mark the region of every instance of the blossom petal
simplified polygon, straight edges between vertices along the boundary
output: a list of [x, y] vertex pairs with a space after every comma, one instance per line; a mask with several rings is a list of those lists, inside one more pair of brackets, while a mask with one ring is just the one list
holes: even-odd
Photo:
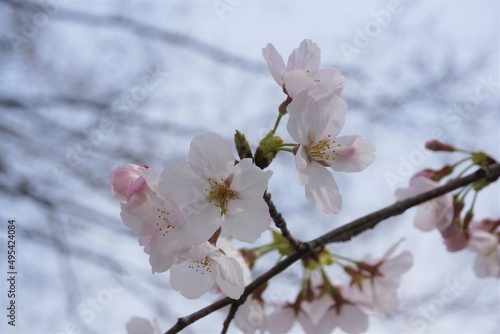
[[289, 56], [287, 64], [287, 71], [291, 71], [293, 70], [300, 69], [308, 71], [311, 75], [315, 75], [319, 68], [321, 60], [321, 51], [317, 44], [308, 39], [304, 39], [300, 44], [299, 48], [293, 50], [292, 54]]
[[267, 330], [271, 334], [284, 334], [289, 332], [292, 327], [295, 320], [295, 313], [292, 307], [285, 306], [287, 307], [280, 308], [275, 311], [269, 315], [267, 325]]
[[170, 269], [177, 257], [177, 253], [182, 247], [182, 243], [178, 240], [172, 230], [171, 232], [163, 234], [159, 233], [154, 234], [150, 242], [151, 247], [150, 250], [150, 256], [149, 261], [151, 265], [153, 273], [158, 272], [164, 272]]
[[346, 78], [341, 73], [339, 69], [335, 68], [325, 68], [323, 69], [319, 69], [315, 77], [319, 82], [313, 88], [309, 90], [310, 95], [316, 99], [320, 99], [324, 97], [334, 95], [338, 96], [343, 91]]
[[312, 141], [317, 142], [328, 138], [333, 139], [341, 132], [345, 122], [345, 115], [347, 111], [347, 103], [341, 98], [335, 95], [331, 95], [317, 100], [317, 102], [319, 107], [318, 124], [315, 135], [311, 136]]
[[319, 115], [319, 104], [314, 99], [310, 97], [306, 91], [303, 91], [294, 98], [287, 108], [289, 115], [289, 119], [287, 123], [287, 129], [292, 138], [298, 143], [306, 146], [310, 144], [310, 134], [319, 131], [320, 124]]
[[227, 229], [231, 236], [241, 241], [254, 242], [270, 225], [271, 219], [268, 206], [262, 198], [258, 200], [254, 200], [234, 199], [229, 201], [226, 214], [224, 216], [223, 229]]
[[239, 199], [261, 199], [267, 187], [268, 181], [272, 175], [272, 171], [265, 171], [265, 172], [253, 164], [251, 159], [243, 159], [236, 165], [235, 165], [232, 171], [232, 178], [230, 187], [232, 191], [236, 192]]
[[203, 202], [206, 196], [202, 191], [208, 185], [207, 181], [200, 178], [194, 173], [191, 167], [191, 164], [187, 162], [183, 162], [166, 166], [162, 172], [158, 186], [161, 194], [175, 203], [180, 209], [189, 204], [195, 202]]
[[368, 328], [368, 316], [358, 308], [352, 305], [348, 304], [343, 304], [340, 316], [336, 316], [338, 325], [341, 329], [347, 333], [354, 334], [366, 332]]
[[280, 87], [282, 87], [284, 83], [282, 77], [283, 74], [286, 70], [285, 64], [283, 59], [281, 55], [277, 51], [273, 45], [269, 43], [266, 47], [262, 49], [263, 56], [267, 63], [271, 74]]
[[218, 275], [216, 279], [217, 284], [223, 293], [233, 299], [237, 299], [243, 294], [245, 286], [243, 277], [243, 273], [241, 268], [237, 260], [233, 258], [226, 256], [219, 252], [217, 252], [211, 255], [212, 260], [218, 264]]
[[344, 172], [358, 172], [365, 169], [375, 161], [375, 146], [369, 141], [358, 136], [342, 136], [336, 138], [336, 143], [341, 145], [339, 147], [335, 147], [335, 159], [327, 161], [331, 168], [337, 171]]
[[215, 285], [217, 272], [214, 270], [213, 265], [209, 266], [204, 266], [197, 261], [189, 259], [181, 264], [172, 266], [170, 278], [170, 283], [173, 289], [178, 291], [185, 297], [189, 299], [197, 299]]
[[208, 240], [221, 225], [222, 221], [220, 209], [209, 203], [205, 203], [207, 205], [199, 206], [190, 205], [181, 210], [183, 225], [176, 229], [176, 233], [183, 244], [188, 245], [196, 245]]
[[325, 213], [337, 213], [340, 211], [342, 204], [342, 198], [338, 187], [332, 175], [325, 167], [318, 163], [313, 161], [304, 169], [302, 171], [307, 179], [307, 184], [305, 184], [305, 191], [307, 199], [318, 208]]
[[303, 91], [305, 91], [314, 88], [317, 84], [313, 77], [310, 76], [305, 70], [301, 69], [296, 69], [291, 71], [285, 72], [282, 77], [283, 77], [283, 81], [287, 92], [290, 97], [295, 98]]
[[229, 171], [234, 165], [235, 160], [230, 143], [216, 133], [209, 132], [195, 137], [191, 142], [190, 150], [188, 155], [188, 159], [191, 164], [192, 171], [201, 178], [207, 179], [210, 178], [225, 179], [229, 176]]

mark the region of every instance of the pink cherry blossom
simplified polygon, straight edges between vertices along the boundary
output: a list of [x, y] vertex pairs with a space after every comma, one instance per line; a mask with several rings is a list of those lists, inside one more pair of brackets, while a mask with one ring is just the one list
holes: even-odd
[[392, 258], [391, 257], [400, 242], [398, 242], [387, 251], [381, 260], [375, 261], [368, 257], [362, 262], [358, 264], [359, 269], [358, 276], [353, 276], [352, 300], [368, 309], [376, 312], [380, 314], [391, 314], [396, 310], [399, 304], [399, 299], [397, 295], [397, 290], [399, 286], [402, 274], [408, 271], [413, 264], [413, 257], [407, 250]]
[[288, 58], [288, 62], [286, 66], [282, 57], [272, 44], [268, 44], [262, 51], [271, 73], [273, 77], [280, 87], [285, 86], [287, 94], [293, 98], [298, 95], [301, 91], [306, 90], [313, 96], [318, 99], [332, 94], [339, 95], [343, 89], [345, 78], [337, 68], [330, 68], [320, 69], [321, 51], [318, 46], [309, 39], [305, 39], [300, 45]]
[[167, 166], [162, 172], [159, 186], [161, 193], [179, 206], [184, 225], [178, 230], [182, 242], [187, 245], [196, 245], [208, 240], [218, 228], [222, 227], [223, 232], [241, 241], [253, 242], [269, 227], [271, 220], [268, 207], [262, 197], [273, 172], [269, 171], [264, 172], [253, 164], [251, 159], [243, 159], [235, 165], [235, 161], [230, 144], [220, 136], [214, 133], [206, 133], [193, 139], [188, 157], [188, 162]]
[[179, 215], [177, 207], [169, 200], [158, 194], [157, 184], [159, 180], [160, 170], [152, 169], [148, 169], [141, 172], [140, 177], [144, 180], [145, 184], [141, 189], [132, 196], [129, 201], [121, 204], [121, 218], [125, 225], [129, 227], [132, 232], [139, 236], [139, 243], [145, 247], [145, 252], [150, 255], [149, 259], [153, 273], [166, 271], [175, 263], [182, 261], [184, 255], [188, 252], [190, 248], [183, 245], [179, 240], [175, 231], [180, 225]]
[[469, 247], [473, 252], [477, 253], [477, 255], [474, 266], [474, 270], [478, 277], [500, 277], [500, 245], [499, 241], [500, 237], [500, 228], [495, 232], [491, 233], [481, 229], [473, 227], [470, 232]]
[[171, 284], [172, 288], [178, 291], [184, 296], [189, 299], [194, 299], [198, 298], [212, 288], [216, 284], [224, 294], [234, 299], [238, 299], [242, 294], [245, 287], [242, 270], [237, 260], [226, 255], [208, 242], [205, 242], [192, 248], [187, 255], [187, 259], [182, 263], [172, 266], [171, 271]]
[[[414, 225], [419, 229], [423, 231], [429, 231], [436, 228], [440, 231], [446, 230], [452, 223], [454, 214], [453, 207], [453, 199], [452, 194], [448, 193], [444, 195], [424, 203], [418, 206]], [[409, 188], [401, 188], [396, 190], [396, 196], [398, 200], [403, 200], [433, 189], [437, 188], [439, 184], [424, 176], [415, 175], [411, 180]]]
[[111, 172], [110, 177], [110, 189], [113, 197], [123, 203], [126, 203], [136, 193], [142, 190], [145, 184], [145, 179], [139, 176], [141, 172], [148, 168], [147, 166], [143, 165], [126, 164], [116, 168]]
[[289, 117], [287, 128], [291, 136], [299, 145], [295, 155], [295, 161], [301, 183], [305, 188], [306, 196], [308, 200], [325, 213], [338, 213], [342, 205], [342, 199], [337, 185], [332, 175], [325, 167], [331, 167], [334, 171], [347, 172], [359, 172], [368, 167], [375, 159], [375, 147], [371, 142], [358, 136], [338, 136], [344, 124], [347, 107], [343, 99], [334, 95], [318, 100], [313, 99], [307, 92], [301, 92], [288, 106]]

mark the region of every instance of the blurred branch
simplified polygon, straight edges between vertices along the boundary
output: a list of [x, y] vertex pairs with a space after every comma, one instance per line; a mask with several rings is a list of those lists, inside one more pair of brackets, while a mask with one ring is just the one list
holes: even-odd
[[[495, 182], [500, 176], [500, 163], [495, 163], [477, 170], [477, 171], [464, 177], [453, 180], [442, 186], [399, 202], [360, 218], [327, 233], [309, 242], [300, 243], [300, 249], [278, 263], [272, 268], [265, 273], [258, 277], [250, 284], [246, 288], [239, 300], [233, 300], [228, 297], [222, 299], [188, 316], [178, 319], [177, 323], [165, 333], [168, 334], [177, 333], [189, 325], [209, 314], [216, 311], [229, 304], [234, 304], [235, 313], [242, 300], [244, 300], [260, 286], [284, 270], [303, 257], [313, 254], [316, 250], [330, 243], [336, 242], [347, 241], [365, 231], [373, 228], [382, 221], [391, 217], [402, 214], [408, 209], [467, 185], [479, 180], [485, 179], [491, 182]], [[229, 326], [225, 324], [224, 327]]]
[[[263, 73], [267, 71], [267, 67], [262, 62], [258, 62], [232, 54], [222, 49], [188, 35], [158, 27], [132, 19], [115, 15], [103, 16], [68, 10], [59, 9], [54, 16], [55, 19], [66, 20], [76, 23], [82, 23], [94, 28], [98, 26], [122, 28], [139, 36], [153, 39], [182, 48], [193, 50], [206, 57], [216, 62], [235, 67], [250, 72], [259, 72]], [[2, 1], [11, 6], [17, 10], [35, 11], [39, 10], [38, 4], [34, 2], [7, 0]]]

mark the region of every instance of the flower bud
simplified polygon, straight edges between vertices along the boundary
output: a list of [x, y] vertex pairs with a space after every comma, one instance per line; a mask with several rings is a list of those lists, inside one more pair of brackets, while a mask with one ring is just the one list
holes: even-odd
[[110, 189], [113, 197], [123, 203], [128, 202], [133, 195], [138, 192], [142, 190], [146, 183], [144, 178], [140, 177], [140, 173], [149, 167], [145, 165], [126, 164], [116, 168], [111, 172], [110, 177]]
[[253, 159], [253, 157], [251, 149], [249, 144], [244, 134], [237, 130], [234, 136], [234, 140], [237, 151], [240, 158], [240, 159], [249, 158]]
[[455, 147], [449, 144], [443, 143], [441, 141], [435, 140], [430, 140], [425, 143], [425, 148], [426, 148], [432, 151], [438, 151], [453, 152], [456, 150]]
[[274, 135], [273, 131], [270, 131], [260, 142], [258, 147], [255, 153], [255, 164], [262, 169], [266, 168], [272, 161], [276, 157], [278, 153], [277, 147], [283, 144], [283, 140], [278, 136]]

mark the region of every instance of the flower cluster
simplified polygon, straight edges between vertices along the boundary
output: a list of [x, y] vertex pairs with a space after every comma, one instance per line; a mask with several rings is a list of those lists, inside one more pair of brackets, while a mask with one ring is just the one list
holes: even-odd
[[[375, 260], [368, 256], [362, 261], [353, 261], [341, 256], [335, 256], [325, 249], [319, 255], [318, 259], [306, 259], [303, 283], [295, 301], [277, 304], [267, 303], [262, 296], [263, 288], [249, 297], [243, 306], [236, 314], [236, 324], [244, 333], [253, 333], [258, 330], [265, 331], [274, 334], [283, 334], [289, 332], [296, 320], [301, 325], [305, 333], [331, 333], [337, 327], [348, 333], [361, 333], [366, 331], [368, 327], [368, 313], [388, 315], [393, 313], [397, 310], [399, 303], [397, 292], [402, 274], [409, 270], [413, 263], [413, 259], [410, 253], [406, 251], [392, 257], [399, 242], [389, 249], [381, 259]], [[331, 283], [323, 266], [334, 263], [341, 265], [349, 278], [347, 283]], [[343, 260], [354, 263], [344, 265]], [[272, 309], [271, 313], [265, 310]]]
[[[448, 251], [453, 252], [468, 249], [476, 253], [477, 257], [474, 266], [477, 277], [500, 277], [500, 220], [484, 219], [478, 222], [473, 220], [474, 214], [473, 209], [478, 193], [490, 183], [486, 179], [466, 187], [454, 195], [448, 193], [421, 205], [417, 209], [415, 220], [415, 226], [422, 231], [430, 231], [436, 229], [440, 232]], [[424, 169], [411, 178], [409, 188], [396, 189], [396, 197], [401, 200], [432, 190], [440, 186], [440, 181], [453, 173], [457, 166], [466, 162], [471, 163], [464, 171], [473, 166], [486, 166], [495, 162], [490, 156], [483, 152], [473, 152], [457, 148], [452, 145], [433, 140], [426, 143], [426, 148], [433, 151], [444, 152], [464, 152], [468, 156], [454, 165], [447, 165], [439, 170]], [[472, 189], [475, 193], [474, 199], [469, 210], [462, 217], [462, 212], [465, 206], [465, 197]]]
[[[327, 214], [338, 213], [342, 207], [342, 197], [332, 172], [361, 172], [375, 161], [375, 147], [370, 141], [356, 135], [340, 135], [346, 121], [347, 103], [340, 97], [346, 80], [337, 68], [320, 68], [321, 54], [317, 45], [306, 38], [292, 53], [286, 63], [271, 43], [262, 50], [272, 76], [286, 96], [279, 106], [275, 125], [253, 151], [243, 134], [237, 131], [235, 137], [236, 157], [229, 142], [216, 133], [202, 133], [192, 140], [186, 161], [168, 165], [161, 170], [142, 165], [126, 164], [115, 169], [110, 175], [110, 187], [113, 197], [120, 202], [122, 221], [137, 237], [149, 259], [153, 273], [170, 271], [170, 285], [188, 299], [198, 298], [211, 289], [234, 299], [240, 298], [251, 279], [251, 269], [257, 260], [270, 252], [277, 252], [282, 256], [287, 256], [306, 244], [286, 234], [277, 220], [266, 189], [273, 172], [267, 169], [281, 151], [293, 154], [295, 167], [306, 197], [315, 207]], [[249, 295], [234, 316], [234, 323], [245, 333], [264, 331], [277, 334], [288, 332], [297, 320], [306, 333], [329, 333], [338, 328], [348, 333], [362, 333], [368, 329], [368, 314], [389, 315], [397, 311], [399, 303], [397, 291], [403, 274], [413, 265], [413, 256], [407, 251], [394, 255], [398, 242], [379, 259], [366, 256], [362, 261], [331, 253], [325, 246], [302, 259], [303, 280], [295, 300], [277, 304], [266, 297], [267, 282]], [[449, 251], [456, 251], [467, 248], [479, 254], [474, 267], [478, 276], [500, 276], [500, 220], [473, 221], [472, 208], [462, 216], [465, 196], [469, 190], [481, 191], [488, 183], [481, 182], [454, 195], [447, 194], [418, 207], [415, 226], [424, 231], [439, 230]], [[396, 196], [401, 200], [434, 189], [462, 162], [472, 160], [473, 165], [484, 166], [493, 162], [489, 156], [481, 152], [468, 152], [469, 157], [453, 166], [446, 166], [440, 170], [424, 170], [411, 179], [409, 188], [397, 190]], [[230, 240], [253, 243], [268, 229], [274, 238], [271, 243], [253, 248], [235, 249]], [[135, 318], [127, 326], [129, 332], [154, 333], [160, 331], [146, 320]], [[449, 152], [461, 151], [451, 145], [433, 141], [426, 146], [431, 150]], [[276, 134], [281, 120], [288, 116], [286, 129], [292, 142], [286, 142]], [[339, 266], [345, 279], [329, 280], [327, 266]], [[269, 228], [273, 219], [283, 233]]]

